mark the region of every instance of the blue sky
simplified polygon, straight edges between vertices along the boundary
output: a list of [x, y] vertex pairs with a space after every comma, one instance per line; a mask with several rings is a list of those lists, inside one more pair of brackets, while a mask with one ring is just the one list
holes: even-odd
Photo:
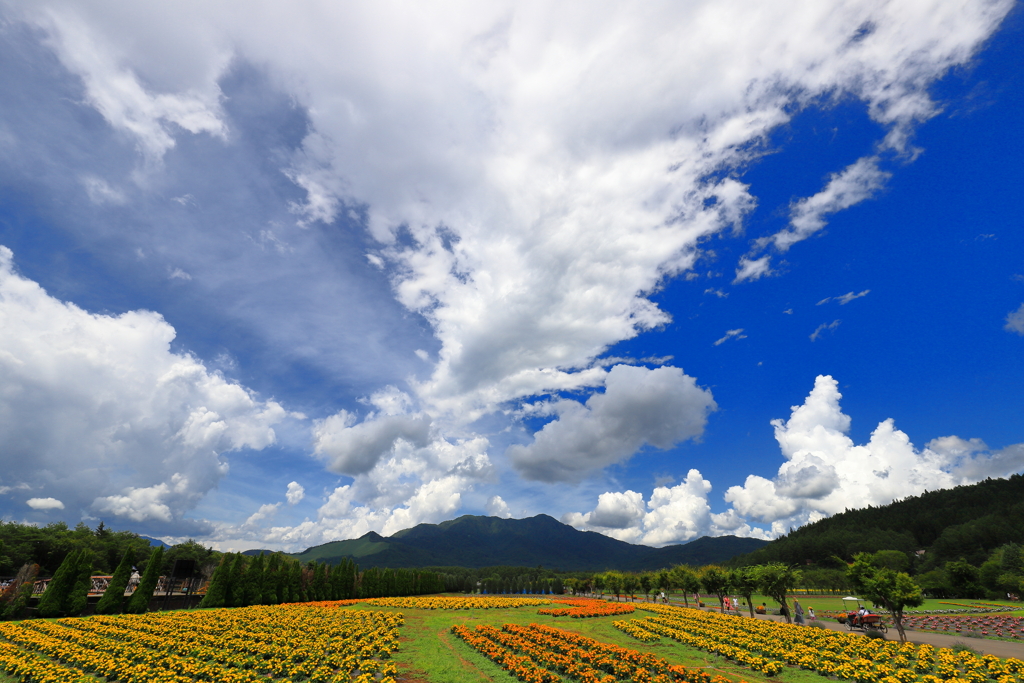
[[268, 547], [290, 549], [474, 513], [519, 517], [542, 513], [631, 542], [662, 545], [719, 533], [771, 537], [835, 511], [1024, 471], [1024, 253], [1021, 113], [1024, 15], [1012, 1], [794, 3], [696, 2], [645, 5], [446, 4], [441, 8], [301, 2], [286, 6], [188, 3], [167, 7], [47, 1], [0, 3], [0, 432], [0, 517], [11, 521], [104, 523], [172, 540], [192, 537], [225, 549]]

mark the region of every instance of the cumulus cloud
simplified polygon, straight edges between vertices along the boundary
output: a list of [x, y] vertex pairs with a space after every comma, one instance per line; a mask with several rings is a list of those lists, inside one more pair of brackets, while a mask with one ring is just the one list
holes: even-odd
[[511, 517], [512, 515], [508, 505], [501, 496], [495, 495], [488, 499], [486, 506], [486, 511], [488, 515], [495, 516], [507, 519]]
[[[650, 295], [694, 267], [707, 237], [737, 227], [756, 204], [755, 192], [732, 174], [757, 159], [771, 133], [802, 109], [833, 99], [854, 98], [886, 132], [878, 151], [907, 151], [914, 124], [936, 113], [927, 85], [970, 57], [1012, 7], [1010, 0], [981, 3], [827, 3], [714, 1], [652, 4], [641, 13], [628, 5], [457, 3], [440, 10], [381, 2], [368, 6], [314, 2], [295, 8], [244, 3], [197, 4], [191, 9], [41, 1], [9, 9], [43, 35], [62, 65], [81, 80], [83, 98], [112, 130], [135, 143], [143, 168], [131, 178], [142, 192], [159, 186], [153, 179], [182, 138], [236, 144], [224, 86], [232, 67], [256, 65], [303, 117], [299, 141], [272, 154], [273, 173], [292, 182], [291, 228], [363, 216], [374, 246], [366, 258], [390, 283], [398, 303], [427, 320], [439, 348], [412, 343], [404, 355], [434, 364], [428, 376], [409, 380], [409, 402], [385, 389], [361, 421], [349, 410], [330, 415], [313, 426], [314, 450], [333, 470], [356, 478], [310, 525], [338, 533], [387, 528], [449, 509], [490, 465], [471, 424], [508, 406], [544, 394], [605, 388], [585, 403], [558, 401], [558, 416], [527, 445], [508, 449], [513, 465], [532, 479], [575, 481], [648, 445], [664, 448], [699, 435], [714, 401], [678, 368], [641, 369], [635, 376], [595, 363], [612, 345], [671, 322]], [[272, 405], [208, 372], [200, 362], [166, 352], [194, 370], [178, 384], [189, 400], [162, 425], [111, 417], [107, 438], [173, 443], [177, 455], [152, 473], [100, 489], [107, 508], [157, 518], [186, 506], [171, 477], [181, 475], [191, 491], [206, 490], [224, 474], [223, 450], [264, 443], [231, 436], [274, 424]], [[822, 229], [828, 216], [873, 195], [886, 181], [880, 155], [871, 155], [832, 175], [821, 192], [793, 203], [789, 227], [758, 246], [780, 253]], [[751, 252], [738, 264], [737, 282], [771, 275], [771, 255]], [[381, 335], [353, 335], [332, 330], [313, 360], [322, 362], [337, 338], [379, 347]], [[267, 253], [292, 256], [276, 225], [252, 238]], [[275, 317], [262, 331], [277, 349], [291, 348], [306, 327], [287, 338]], [[205, 397], [218, 381], [238, 400], [236, 413]], [[301, 524], [275, 533], [294, 540], [323, 537]], [[331, 287], [308, 311], [339, 310]], [[305, 258], [290, 274], [305, 283], [313, 256]], [[170, 329], [153, 314], [139, 315], [151, 328]], [[647, 403], [638, 388], [649, 386], [663, 403]], [[195, 274], [194, 287], [206, 277], [184, 260], [181, 271]], [[103, 185], [93, 184], [94, 196], [104, 202]], [[352, 516], [331, 516], [347, 504]]]
[[295, 505], [301, 501], [305, 495], [305, 489], [297, 482], [294, 481], [289, 483], [287, 487], [286, 498], [289, 505]]
[[14, 272], [12, 251], [0, 245], [0, 374], [5, 378], [0, 396], [0, 443], [4, 443], [2, 462], [5, 477], [54, 495], [68, 508], [140, 521], [172, 522], [194, 506], [228, 472], [227, 451], [263, 448], [276, 442], [273, 426], [289, 416], [277, 402], [260, 400], [254, 393], [211, 372], [196, 358], [169, 351], [175, 332], [158, 314], [133, 310], [118, 316], [97, 315], [49, 296], [40, 286]]
[[26, 501], [26, 504], [33, 509], [42, 511], [55, 509], [62, 510], [65, 508], [63, 502], [51, 497], [45, 498], [31, 498]]
[[347, 411], [343, 410], [338, 413], [316, 423], [314, 430], [314, 451], [328, 462], [329, 469], [342, 474], [353, 475], [364, 474], [372, 469], [384, 455], [391, 453], [400, 440], [421, 447], [428, 443], [430, 428], [430, 418], [402, 415], [387, 415], [356, 424], [356, 417]]
[[[835, 7], [780, 2], [752, 7], [742, 2], [660, 3], [641, 13], [613, 2], [601, 7], [466, 3], [440, 11], [311, 3], [304, 12], [227, 3], [181, 16], [169, 10], [142, 12], [128, 4], [115, 7], [34, 3], [19, 14], [45, 32], [62, 64], [82, 78], [88, 101], [112, 127], [134, 138], [146, 159], [160, 159], [183, 133], [229, 138], [219, 83], [231, 63], [259, 63], [309, 116], [308, 134], [282, 169], [306, 197], [294, 206], [301, 222], [331, 221], [350, 206], [366, 207], [370, 233], [383, 244], [375, 258], [388, 265], [399, 302], [429, 319], [442, 346], [431, 379], [416, 387], [426, 406], [471, 422], [501, 403], [550, 391], [600, 386], [600, 374], [581, 371], [608, 346], [669, 321], [647, 296], [661, 281], [693, 267], [701, 238], [739, 224], [756, 202], [748, 187], [719, 171], [753, 161], [767, 135], [799, 110], [825, 98], [857, 97], [886, 132], [879, 148], [903, 151], [915, 124], [937, 113], [926, 85], [969, 57], [1009, 10], [1010, 0], [966, 5], [945, 3], [881, 4], [865, 0]], [[873, 195], [888, 176], [873, 154], [834, 174], [820, 193], [794, 203], [789, 228], [767, 239], [779, 252], [822, 229], [828, 216]], [[769, 257], [752, 255], [742, 261], [737, 281], [769, 274]]]
[[532, 444], [511, 446], [506, 453], [518, 471], [528, 479], [547, 481], [579, 481], [593, 471], [627, 459], [646, 445], [666, 449], [702, 434], [709, 413], [717, 408], [710, 391], [698, 387], [695, 380], [676, 367], [648, 368], [617, 365], [608, 372], [603, 393], [593, 395], [583, 404], [572, 400], [559, 401], [554, 407], [559, 416], [536, 433]]
[[620, 540], [660, 547], [669, 544], [686, 542], [702, 536], [727, 534], [766, 538], [770, 533], [750, 525], [733, 510], [718, 514], [712, 513], [708, 500], [713, 485], [695, 469], [691, 469], [683, 482], [675, 486], [657, 486], [646, 503], [641, 493], [633, 491], [602, 493], [594, 510], [586, 513], [569, 513], [563, 516], [562, 521], [581, 529], [597, 531]]
[[976, 482], [988, 477], [1003, 477], [1017, 472], [1024, 464], [1024, 445], [1020, 444], [992, 452], [981, 440], [949, 436], [932, 440], [922, 449], [915, 448], [906, 434], [896, 428], [893, 419], [886, 419], [876, 427], [867, 444], [857, 445], [848, 437], [851, 421], [840, 409], [837, 383], [831, 376], [818, 376], [811, 392], [801, 406], [793, 406], [789, 420], [772, 420], [775, 436], [785, 460], [772, 480], [750, 474], [743, 486], [730, 487], [724, 497], [738, 517], [780, 527], [795, 526], [849, 509], [886, 504], [896, 499], [932, 490]]
[[1004, 329], [1011, 332], [1014, 332], [1020, 335], [1024, 335], [1024, 303], [1019, 308], [1009, 313], [1006, 318]]

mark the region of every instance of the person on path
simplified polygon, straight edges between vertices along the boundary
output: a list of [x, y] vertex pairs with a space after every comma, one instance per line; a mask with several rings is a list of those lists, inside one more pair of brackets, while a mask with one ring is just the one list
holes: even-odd
[[808, 616], [811, 621], [816, 620], [816, 616], [813, 607], [808, 606], [810, 607], [807, 608], [808, 612]]
[[802, 606], [798, 600], [794, 600], [794, 620], [796, 624], [800, 625], [804, 625], [804, 610]]

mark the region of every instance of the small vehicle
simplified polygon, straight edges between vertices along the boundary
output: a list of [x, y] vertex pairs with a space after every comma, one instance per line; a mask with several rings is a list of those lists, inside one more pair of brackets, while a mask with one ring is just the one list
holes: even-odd
[[[840, 614], [837, 620], [841, 623], [845, 623], [849, 630], [859, 629], [864, 631], [871, 630], [875, 630], [883, 633], [887, 633], [888, 629], [883, 620], [882, 616], [869, 611], [861, 617], [860, 610], [864, 607], [859, 598], [852, 596], [843, 597], [844, 610], [845, 614]], [[850, 601], [857, 607], [853, 610], [851, 605], [846, 602]]]

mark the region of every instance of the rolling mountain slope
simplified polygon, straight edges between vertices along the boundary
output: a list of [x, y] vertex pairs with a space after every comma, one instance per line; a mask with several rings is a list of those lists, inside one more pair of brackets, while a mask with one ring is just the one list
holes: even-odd
[[457, 566], [473, 568], [498, 565], [535, 566], [572, 571], [602, 571], [608, 569], [636, 571], [657, 569], [683, 563], [702, 564], [725, 561], [736, 555], [751, 551], [765, 545], [765, 541], [734, 537], [702, 538], [688, 544], [654, 548], [626, 543], [595, 532], [580, 531], [545, 515], [518, 520], [466, 515], [440, 524], [422, 524], [398, 532], [387, 538], [371, 532], [357, 539], [333, 542], [311, 548], [292, 557], [305, 561], [316, 560], [334, 564], [344, 557], [353, 558], [362, 568], [371, 566], [401, 568], [432, 566]]

